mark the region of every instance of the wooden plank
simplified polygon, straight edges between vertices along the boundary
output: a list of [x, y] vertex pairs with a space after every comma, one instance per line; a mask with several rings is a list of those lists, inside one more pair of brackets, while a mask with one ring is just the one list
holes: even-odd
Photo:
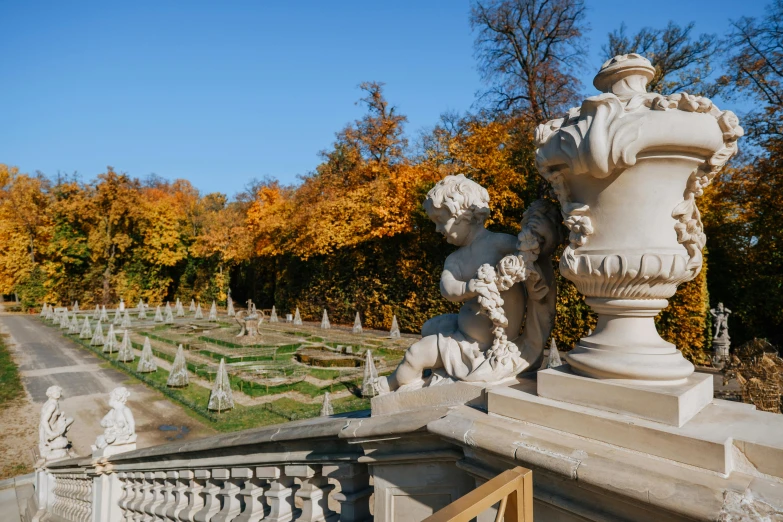
[[[532, 471], [520, 466], [504, 472], [425, 519], [425, 522], [468, 522], [476, 516], [508, 496], [505, 518], [506, 522], [532, 522]], [[527, 478], [530, 485], [530, 499], [527, 503], [525, 483]], [[525, 518], [529, 510], [530, 516]]]

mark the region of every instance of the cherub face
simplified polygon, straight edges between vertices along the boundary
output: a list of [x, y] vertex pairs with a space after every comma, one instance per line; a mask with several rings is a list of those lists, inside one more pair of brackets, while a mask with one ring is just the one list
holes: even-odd
[[466, 243], [470, 236], [472, 231], [473, 225], [470, 219], [464, 214], [461, 216], [454, 216], [445, 206], [437, 208], [431, 205], [427, 205], [426, 209], [429, 217], [436, 225], [436, 231], [444, 236], [448, 243], [458, 246], [462, 246]]

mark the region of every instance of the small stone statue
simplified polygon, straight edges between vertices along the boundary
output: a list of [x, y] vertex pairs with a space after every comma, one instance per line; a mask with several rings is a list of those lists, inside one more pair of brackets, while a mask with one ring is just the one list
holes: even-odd
[[39, 450], [41, 459], [49, 461], [66, 458], [70, 453], [71, 444], [66, 435], [73, 422], [73, 418], [67, 418], [60, 408], [58, 402], [62, 395], [62, 388], [58, 386], [52, 386], [47, 389], [46, 394], [48, 398], [41, 411], [39, 429]]
[[112, 409], [103, 417], [100, 424], [104, 429], [104, 433], [98, 436], [92, 448], [94, 456], [106, 456], [136, 449], [136, 441], [135, 422], [132, 411], [125, 405], [130, 393], [125, 387], [117, 387], [110, 394], [109, 405]]
[[715, 334], [713, 338], [713, 343], [714, 353], [712, 362], [714, 367], [722, 368], [729, 359], [730, 339], [727, 319], [732, 312], [727, 307], [726, 309], [721, 301], [716, 308], [709, 310], [715, 321]]
[[[555, 283], [553, 270], [549, 257], [562, 240], [560, 214], [553, 205], [539, 199], [526, 210], [519, 236], [491, 232], [484, 227], [490, 213], [488, 193], [483, 187], [459, 174], [442, 179], [427, 195], [424, 208], [448, 242], [460, 247], [447, 257], [440, 283], [441, 293], [447, 300], [463, 303], [459, 314], [445, 314], [431, 319], [422, 326], [422, 339], [408, 349], [403, 360], [392, 375], [376, 380], [379, 393], [401, 390], [412, 390], [442, 382], [463, 381], [486, 383], [500, 382], [530, 368], [541, 361], [545, 343], [551, 330], [555, 313]], [[424, 370], [432, 370], [431, 376], [424, 378]]]

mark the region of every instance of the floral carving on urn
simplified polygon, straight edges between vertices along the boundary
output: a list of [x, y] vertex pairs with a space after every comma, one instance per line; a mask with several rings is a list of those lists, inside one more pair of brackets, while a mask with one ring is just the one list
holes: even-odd
[[674, 346], [659, 337], [653, 319], [665, 307], [679, 284], [693, 279], [700, 272], [705, 238], [696, 199], [737, 149], [737, 140], [744, 134], [736, 114], [718, 109], [708, 98], [679, 93], [666, 96], [647, 92], [645, 87], [656, 71], [647, 59], [635, 53], [614, 57], [603, 65], [593, 83], [603, 93], [586, 99], [579, 108], [571, 108], [566, 116], [540, 125], [536, 132], [536, 161], [539, 173], [551, 183], [560, 202], [564, 221], [570, 231], [569, 242], [560, 260], [561, 274], [573, 282], [599, 316], [598, 327], [566, 356], [573, 370], [579, 374], [604, 379], [681, 382], [695, 369]]

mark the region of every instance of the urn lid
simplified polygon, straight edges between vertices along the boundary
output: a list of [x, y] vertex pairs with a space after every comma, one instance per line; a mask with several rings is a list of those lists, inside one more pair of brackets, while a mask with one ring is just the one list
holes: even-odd
[[647, 84], [654, 76], [656, 71], [649, 60], [638, 54], [632, 53], [624, 55], [618, 55], [605, 62], [593, 81], [594, 86], [602, 92], [607, 93], [612, 93], [622, 98], [645, 93]]

